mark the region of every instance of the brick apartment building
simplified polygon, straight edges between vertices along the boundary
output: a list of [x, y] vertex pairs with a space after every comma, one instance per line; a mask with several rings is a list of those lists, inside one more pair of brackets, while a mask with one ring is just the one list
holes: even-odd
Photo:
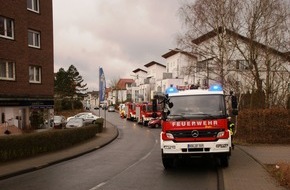
[[15, 1], [7, 0], [0, 0], [0, 125], [8, 121], [9, 125], [14, 125], [20, 128], [29, 128], [39, 121], [48, 119], [53, 113], [54, 78], [53, 47], [53, 15], [52, 0], [19, 0]]

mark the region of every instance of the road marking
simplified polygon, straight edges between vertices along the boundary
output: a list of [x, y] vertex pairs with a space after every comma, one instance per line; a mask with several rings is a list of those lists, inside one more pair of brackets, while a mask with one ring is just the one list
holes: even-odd
[[107, 183], [105, 182], [103, 182], [94, 187], [88, 190], [96, 190], [100, 188], [101, 187]]
[[107, 184], [107, 182], [112, 180], [126, 171], [138, 164], [142, 161], [149, 157], [153, 151], [155, 146], [157, 145], [158, 141], [159, 140], [155, 139], [155, 143], [152, 148], [147, 154], [131, 165], [129, 166], [125, 169], [110, 179], [106, 181], [101, 183], [90, 189], [88, 190], [96, 190]]

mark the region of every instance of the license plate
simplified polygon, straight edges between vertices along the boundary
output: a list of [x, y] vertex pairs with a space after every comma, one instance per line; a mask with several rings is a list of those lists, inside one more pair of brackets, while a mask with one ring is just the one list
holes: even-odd
[[188, 144], [188, 148], [202, 148], [205, 146], [202, 144]]

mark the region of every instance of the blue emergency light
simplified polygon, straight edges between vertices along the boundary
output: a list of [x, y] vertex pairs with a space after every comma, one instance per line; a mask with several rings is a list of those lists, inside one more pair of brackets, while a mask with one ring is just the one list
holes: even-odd
[[223, 89], [221, 85], [217, 84], [215, 85], [211, 85], [209, 89], [209, 91], [223, 91]]
[[176, 87], [170, 87], [166, 89], [166, 94], [175, 93], [179, 92], [178, 91]]

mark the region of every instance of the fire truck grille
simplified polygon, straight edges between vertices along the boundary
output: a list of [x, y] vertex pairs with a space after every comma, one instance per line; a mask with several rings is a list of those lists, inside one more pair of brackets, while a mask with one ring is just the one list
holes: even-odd
[[210, 130], [194, 130], [178, 131], [167, 131], [170, 133], [175, 137], [173, 138], [208, 138], [208, 137], [212, 138], [216, 138], [218, 133], [223, 130], [219, 129], [212, 129]]

